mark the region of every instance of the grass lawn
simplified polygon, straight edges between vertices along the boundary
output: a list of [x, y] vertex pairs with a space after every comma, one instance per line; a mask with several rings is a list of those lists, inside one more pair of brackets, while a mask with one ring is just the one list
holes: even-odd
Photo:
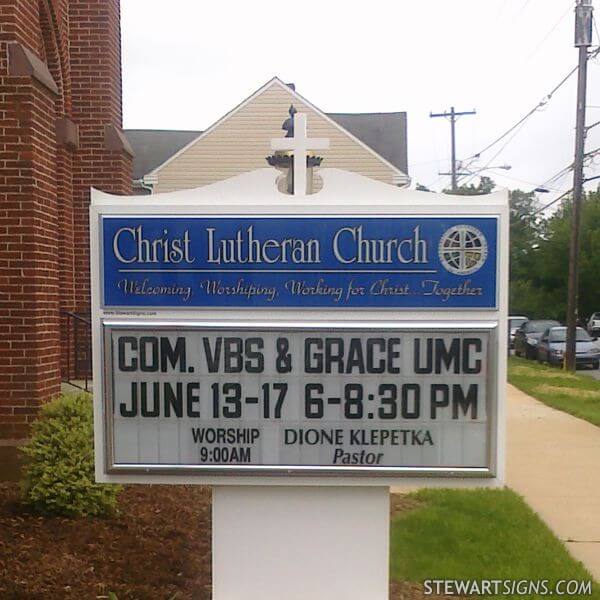
[[[408, 495], [406, 499], [414, 507], [393, 516], [391, 528], [391, 580], [421, 582], [428, 579], [461, 579], [570, 580], [590, 580], [591, 576], [580, 563], [572, 558], [562, 544], [518, 495], [509, 490], [459, 490], [444, 489], [440, 490], [422, 490]], [[585, 598], [600, 598], [600, 588], [596, 583], [593, 595]], [[519, 598], [535, 598], [539, 596], [521, 596]]]
[[565, 372], [558, 368], [539, 364], [533, 361], [511, 356], [508, 363], [508, 378], [509, 382], [524, 392], [550, 406], [586, 420], [595, 425], [600, 426], [600, 381], [584, 375]]

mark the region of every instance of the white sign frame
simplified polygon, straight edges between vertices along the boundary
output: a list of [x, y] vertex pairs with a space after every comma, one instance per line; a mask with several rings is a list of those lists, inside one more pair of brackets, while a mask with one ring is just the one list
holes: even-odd
[[[275, 181], [277, 174], [271, 169], [260, 169], [223, 182], [197, 189], [156, 195], [124, 198], [93, 190], [90, 211], [93, 358], [96, 467], [96, 479], [101, 482], [123, 483], [296, 486], [369, 486], [420, 485], [442, 487], [494, 487], [503, 485], [505, 454], [505, 394], [507, 339], [506, 331], [508, 298], [508, 260], [509, 216], [507, 191], [502, 191], [483, 196], [461, 197], [458, 205], [456, 196], [403, 190], [337, 169], [325, 169], [320, 172], [324, 182], [323, 190], [310, 196], [285, 196], [277, 191]], [[321, 216], [325, 215], [454, 216], [493, 216], [498, 218], [498, 258], [497, 271], [498, 305], [497, 309], [457, 310], [392, 310], [367, 312], [363, 310], [321, 310], [317, 316], [314, 309], [294, 310], [294, 321], [303, 322], [320, 321], [343, 327], [354, 322], [379, 324], [395, 322], [407, 325], [425, 323], [441, 326], [445, 323], [486, 325], [493, 324], [497, 330], [495, 353], [497, 360], [495, 391], [497, 402], [495, 421], [494, 476], [453, 477], [389, 476], [272, 476], [224, 475], [205, 476], [155, 473], [115, 474], [106, 470], [103, 350], [103, 322], [124, 321], [142, 324], [159, 320], [169, 323], [207, 321], [217, 324], [224, 322], [244, 322], [255, 325], [265, 321], [265, 310], [220, 309], [192, 310], [103, 309], [100, 303], [101, 262], [99, 221], [102, 215], [165, 215], [254, 215], [258, 216], [291, 215]], [[280, 325], [290, 321], [290, 309], [275, 309], [269, 315], [269, 321]]]

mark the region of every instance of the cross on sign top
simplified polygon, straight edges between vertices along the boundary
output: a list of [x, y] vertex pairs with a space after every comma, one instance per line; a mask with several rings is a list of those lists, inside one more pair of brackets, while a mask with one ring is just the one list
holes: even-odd
[[271, 140], [271, 148], [274, 150], [290, 150], [294, 152], [293, 157], [294, 162], [293, 195], [305, 195], [307, 183], [307, 154], [308, 150], [312, 150], [325, 149], [329, 148], [329, 139], [323, 138], [315, 138], [309, 139], [307, 136], [307, 119], [306, 114], [300, 113], [294, 115], [294, 138], [276, 138]]

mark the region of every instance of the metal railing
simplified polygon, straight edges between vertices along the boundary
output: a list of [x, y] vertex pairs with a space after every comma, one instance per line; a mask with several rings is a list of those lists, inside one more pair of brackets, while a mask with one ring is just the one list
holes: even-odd
[[63, 311], [62, 314], [66, 319], [67, 344], [66, 365], [66, 375], [63, 380], [73, 386], [86, 391], [91, 391], [92, 372], [91, 355], [91, 321], [89, 313], [79, 313], [67, 311]]

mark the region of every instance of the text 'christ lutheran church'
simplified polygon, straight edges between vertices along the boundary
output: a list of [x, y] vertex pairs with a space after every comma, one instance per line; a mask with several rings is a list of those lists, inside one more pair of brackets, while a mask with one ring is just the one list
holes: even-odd
[[[243, 264], [317, 264], [321, 263], [321, 240], [314, 238], [309, 239], [290, 237], [280, 239], [256, 237], [253, 224], [243, 229], [238, 229], [232, 237], [219, 237], [216, 227], [207, 227], [201, 234], [206, 240], [206, 263], [217, 265], [238, 263]], [[412, 264], [427, 263], [428, 242], [420, 237], [420, 227], [416, 226], [408, 237], [401, 238], [373, 239], [364, 234], [362, 226], [340, 228], [334, 233], [329, 245], [336, 259], [345, 264]], [[142, 225], [135, 228], [120, 228], [113, 238], [113, 249], [117, 260], [124, 264], [136, 263], [141, 264], [161, 263], [165, 264], [194, 263], [195, 259], [190, 248], [193, 233], [186, 229], [181, 237], [171, 237], [165, 228], [159, 238], [145, 238]], [[129, 241], [130, 251], [123, 251], [120, 241]]]

